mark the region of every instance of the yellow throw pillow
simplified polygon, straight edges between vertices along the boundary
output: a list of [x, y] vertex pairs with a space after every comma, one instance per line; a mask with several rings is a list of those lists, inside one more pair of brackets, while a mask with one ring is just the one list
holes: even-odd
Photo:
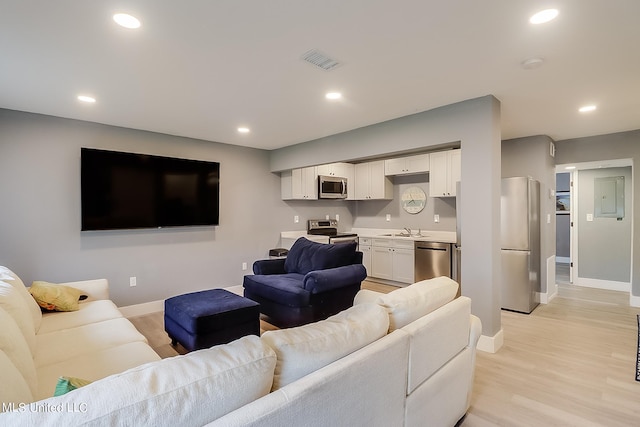
[[72, 287], [40, 281], [34, 281], [29, 291], [40, 307], [47, 310], [60, 311], [77, 311], [79, 308], [79, 301], [82, 291]]

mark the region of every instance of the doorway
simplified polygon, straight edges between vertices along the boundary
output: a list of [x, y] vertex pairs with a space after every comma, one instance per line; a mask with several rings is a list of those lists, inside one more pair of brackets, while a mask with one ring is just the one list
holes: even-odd
[[556, 166], [556, 275], [558, 283], [603, 289], [631, 292], [632, 205], [632, 163], [630, 159], [621, 159], [613, 161], [563, 165]]

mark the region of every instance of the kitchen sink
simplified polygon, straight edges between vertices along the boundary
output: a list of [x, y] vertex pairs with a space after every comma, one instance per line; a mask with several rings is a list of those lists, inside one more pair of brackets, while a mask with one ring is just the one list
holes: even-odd
[[398, 233], [394, 234], [392, 233], [388, 233], [386, 234], [382, 234], [378, 236], [381, 237], [399, 237], [412, 238], [410, 237], [417, 238], [424, 238], [429, 237], [429, 235], [421, 234], [410, 235], [406, 233]]

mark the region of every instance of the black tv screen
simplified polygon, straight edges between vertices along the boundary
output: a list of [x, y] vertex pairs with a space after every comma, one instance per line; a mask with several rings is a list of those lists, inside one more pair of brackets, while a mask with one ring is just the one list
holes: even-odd
[[81, 155], [81, 230], [100, 230], [154, 228], [185, 226], [207, 226], [219, 224], [219, 163], [148, 155], [82, 148]]

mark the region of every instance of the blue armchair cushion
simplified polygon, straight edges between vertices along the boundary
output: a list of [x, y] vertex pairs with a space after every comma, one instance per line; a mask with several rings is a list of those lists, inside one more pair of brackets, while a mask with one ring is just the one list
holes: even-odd
[[296, 273], [304, 275], [311, 271], [329, 269], [353, 264], [356, 251], [356, 242], [340, 244], [323, 244], [311, 241], [304, 238], [299, 238], [292, 246], [286, 258], [284, 268], [287, 273]]
[[304, 276], [304, 283], [303, 287], [311, 293], [316, 294], [329, 291], [362, 282], [367, 276], [366, 268], [361, 264], [354, 264], [340, 267], [310, 272]]
[[296, 273], [287, 273], [289, 274], [245, 276], [243, 285], [245, 289], [252, 293], [272, 301], [277, 301], [284, 306], [295, 307], [308, 306], [310, 303], [310, 296], [311, 292], [303, 287], [303, 283], [304, 276]]

